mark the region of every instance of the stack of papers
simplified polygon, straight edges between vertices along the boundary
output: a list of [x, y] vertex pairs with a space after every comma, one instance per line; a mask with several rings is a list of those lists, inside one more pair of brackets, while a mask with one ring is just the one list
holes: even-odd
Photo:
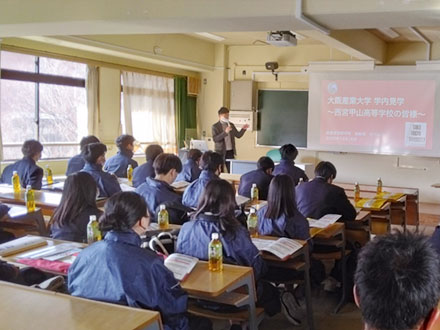
[[321, 228], [325, 228], [334, 223], [341, 218], [341, 215], [335, 214], [327, 214], [317, 220], [315, 219], [307, 218], [309, 221], [309, 225], [310, 227]]

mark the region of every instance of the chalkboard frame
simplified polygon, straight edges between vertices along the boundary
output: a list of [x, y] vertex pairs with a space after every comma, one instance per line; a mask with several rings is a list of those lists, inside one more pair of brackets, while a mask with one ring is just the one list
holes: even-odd
[[[257, 127], [256, 132], [255, 143], [256, 147], [263, 147], [278, 148], [282, 147], [279, 145], [259, 144], [258, 141], [258, 135], [260, 131], [261, 133], [261, 114], [259, 102], [259, 92], [262, 91], [286, 92], [307, 92], [308, 94], [309, 90], [307, 89], [286, 89], [262, 88], [257, 90]], [[309, 148], [307, 147], [308, 121], [308, 104], [309, 100], [307, 98], [307, 106], [306, 121], [305, 125], [306, 129], [306, 138], [305, 142], [306, 146], [296, 146], [298, 150], [299, 149], [305, 150]], [[294, 144], [295, 144], [293, 140], [292, 142]]]

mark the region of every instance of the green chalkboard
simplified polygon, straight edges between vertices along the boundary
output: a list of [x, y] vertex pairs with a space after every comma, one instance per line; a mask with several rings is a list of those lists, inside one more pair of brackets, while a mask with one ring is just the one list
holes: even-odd
[[257, 145], [274, 146], [280, 146], [287, 143], [291, 143], [298, 147], [307, 147], [307, 128], [308, 106], [308, 91], [267, 90], [258, 90], [258, 120]]

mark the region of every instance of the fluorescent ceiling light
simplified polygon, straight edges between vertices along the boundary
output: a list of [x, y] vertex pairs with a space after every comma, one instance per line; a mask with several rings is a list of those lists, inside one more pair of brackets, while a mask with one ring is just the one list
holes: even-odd
[[195, 32], [195, 34], [196, 34], [203, 37], [217, 41], [221, 41], [225, 40], [225, 38], [211, 33], [205, 32]]
[[379, 31], [383, 34], [392, 39], [394, 39], [400, 36], [400, 34], [395, 31], [391, 28], [378, 28]]

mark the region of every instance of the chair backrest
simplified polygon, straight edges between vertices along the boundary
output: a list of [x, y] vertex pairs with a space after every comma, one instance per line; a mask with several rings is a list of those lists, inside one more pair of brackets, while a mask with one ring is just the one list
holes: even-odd
[[50, 236], [44, 220], [43, 214], [41, 209], [37, 208], [36, 211], [28, 213], [24, 213], [19, 212], [15, 213], [10, 210], [10, 214], [7, 218], [0, 222], [0, 227], [7, 228], [13, 230], [23, 230], [29, 233], [37, 233], [41, 236]]
[[279, 162], [281, 159], [281, 155], [279, 149], [273, 149], [269, 151], [268, 151], [266, 155], [266, 156], [270, 158], [275, 162]]

